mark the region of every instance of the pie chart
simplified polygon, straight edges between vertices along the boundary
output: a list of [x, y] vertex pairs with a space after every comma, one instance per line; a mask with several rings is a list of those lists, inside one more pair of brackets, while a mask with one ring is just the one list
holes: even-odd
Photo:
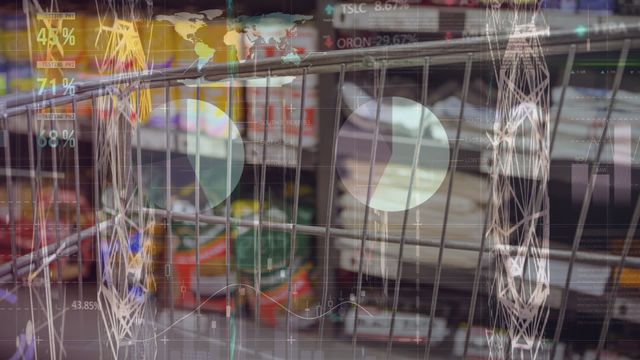
[[[181, 118], [186, 120], [186, 127], [190, 133], [187, 137], [187, 156], [195, 171], [198, 140], [199, 136], [199, 144], [201, 153], [216, 157], [220, 161], [202, 163], [200, 169], [200, 186], [205, 195], [209, 206], [214, 207], [223, 202], [233, 191], [239, 182], [244, 166], [244, 145], [239, 130], [225, 112], [216, 106], [206, 101], [191, 99], [182, 99], [177, 102], [176, 107], [183, 111]], [[231, 181], [229, 189], [226, 184], [227, 172], [227, 157], [231, 163], [230, 174]], [[231, 142], [231, 154], [226, 151], [228, 138]], [[200, 123], [200, 133], [197, 132], [198, 122]]]
[[[182, 99], [169, 102], [155, 109], [152, 115], [163, 120], [168, 106], [170, 123], [179, 128], [177, 141], [178, 153], [171, 159], [172, 193], [178, 195], [185, 192], [187, 188], [195, 186], [196, 176], [199, 180], [200, 190], [203, 195], [200, 205], [213, 208], [226, 200], [237, 186], [243, 171], [245, 158], [243, 141], [239, 130], [227, 113], [216, 106], [206, 101], [193, 99]], [[165, 208], [164, 202], [166, 185], [164, 185], [166, 162], [160, 161], [152, 163], [149, 171], [150, 183], [148, 190], [156, 206], [160, 208]], [[199, 150], [200, 156], [200, 173], [196, 174], [196, 158]], [[228, 172], [227, 160], [230, 160], [230, 184], [226, 185]], [[227, 143], [229, 139], [231, 143], [231, 152], [227, 153]], [[193, 203], [193, 193], [186, 197]], [[172, 137], [175, 131], [171, 130]], [[160, 158], [165, 158], [161, 153]]]
[[[403, 211], [416, 207], [429, 199], [439, 188], [446, 176], [449, 165], [449, 142], [444, 128], [439, 120], [428, 108], [413, 100], [401, 97], [386, 97], [381, 100], [379, 129], [371, 179], [369, 177], [374, 135], [377, 104], [375, 100], [371, 100], [357, 107], [340, 128], [337, 141], [338, 173], [344, 187], [360, 202], [366, 205], [368, 191], [370, 195], [369, 207], [383, 211]], [[410, 199], [407, 203], [414, 152], [419, 136], [422, 138], [417, 166]]]

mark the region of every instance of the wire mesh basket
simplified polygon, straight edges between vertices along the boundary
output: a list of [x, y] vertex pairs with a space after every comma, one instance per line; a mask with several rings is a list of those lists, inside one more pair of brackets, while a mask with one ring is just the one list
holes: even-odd
[[[38, 282], [40, 277], [51, 281], [48, 267], [57, 268], [57, 282], [60, 287], [61, 261], [76, 262], [79, 269], [95, 263], [98, 287], [105, 286], [104, 269], [106, 262], [103, 240], [125, 223], [153, 219], [169, 229], [175, 221], [195, 223], [195, 297], [200, 300], [200, 224], [224, 226], [225, 268], [225, 318], [230, 325], [233, 311], [231, 298], [235, 271], [231, 257], [234, 228], [241, 227], [256, 230], [256, 248], [261, 249], [266, 231], [277, 231], [289, 234], [291, 241], [287, 257], [287, 298], [280, 306], [290, 309], [295, 286], [292, 282], [297, 238], [302, 235], [315, 236], [319, 243], [318, 261], [322, 275], [320, 313], [333, 311], [333, 296], [328, 290], [334, 282], [330, 260], [335, 255], [335, 238], [356, 239], [361, 260], [368, 242], [382, 242], [399, 245], [399, 252], [391, 272], [395, 280], [388, 328], [385, 332], [386, 356], [391, 354], [403, 275], [403, 248], [410, 245], [436, 250], [438, 254], [426, 329], [421, 329], [430, 338], [433, 328], [443, 267], [442, 254], [445, 249], [473, 251], [476, 255], [464, 339], [463, 358], [467, 358], [470, 339], [483, 282], [481, 265], [494, 255], [486, 237], [488, 211], [484, 212], [484, 229], [480, 241], [449, 241], [446, 234], [452, 182], [457, 170], [462, 145], [459, 136], [452, 140], [448, 190], [441, 237], [437, 239], [406, 236], [407, 209], [399, 237], [369, 230], [369, 206], [365, 209], [360, 232], [344, 229], [335, 224], [337, 140], [343, 109], [343, 88], [347, 74], [365, 70], [374, 72], [378, 78], [375, 93], [378, 109], [385, 92], [385, 80], [389, 69], [418, 68], [422, 75], [421, 102], [426, 105], [430, 68], [445, 64], [464, 64], [462, 100], [458, 120], [460, 125], [465, 119], [465, 104], [473, 65], [486, 63], [491, 57], [486, 38], [463, 39], [310, 54], [298, 64], [287, 64], [278, 59], [268, 59], [238, 64], [233, 67], [223, 64], [207, 65], [200, 71], [193, 68], [166, 69], [142, 74], [125, 74], [77, 83], [75, 93], [64, 95], [47, 90], [42, 94], [21, 94], [4, 97], [0, 102], [2, 108], [4, 168], [8, 210], [5, 230], [10, 241], [8, 261], [0, 266], [0, 281], [6, 285]], [[227, 114], [234, 108], [234, 81], [259, 77], [269, 80], [279, 76], [299, 76], [302, 80], [300, 110], [305, 108], [307, 80], [311, 74], [321, 74], [337, 86], [332, 117], [320, 119], [320, 126], [328, 128], [334, 137], [319, 139], [328, 156], [328, 183], [317, 186], [326, 188], [323, 213], [317, 215], [325, 221], [316, 225], [303, 225], [298, 223], [300, 187], [305, 154], [302, 144], [304, 126], [299, 126], [291, 164], [294, 173], [293, 204], [291, 219], [279, 222], [266, 215], [265, 198], [269, 147], [267, 113], [265, 109], [262, 137], [253, 150], [258, 202], [257, 216], [251, 219], [232, 216], [230, 196], [224, 199], [224, 215], [201, 214], [200, 194], [196, 190], [194, 211], [175, 211], [172, 205], [172, 154], [178, 144], [170, 124], [170, 91], [184, 80], [203, 78], [209, 81], [227, 81]], [[612, 112], [630, 51], [638, 47], [637, 29], [631, 27], [626, 34], [596, 34], [586, 43], [572, 33], [558, 33], [541, 39], [545, 56], [568, 54], [562, 80], [562, 94], [551, 133], [552, 148], [576, 54], [591, 51], [620, 51], [603, 132], [599, 136], [595, 158], [591, 159], [586, 190], [572, 244], [568, 250], [545, 249], [549, 259], [568, 261], [566, 280], [558, 295], [557, 313], [553, 312], [552, 355], [561, 337], [570, 300], [572, 275], [575, 263], [614, 264], [619, 269], [640, 267], [640, 258], [628, 256], [640, 214], [640, 201], [636, 201], [620, 256], [579, 251]], [[117, 106], [108, 98], [114, 96], [114, 89], [120, 90], [119, 99], [130, 98], [135, 112], [140, 110], [141, 93], [152, 89], [165, 93], [165, 126], [157, 140], [164, 149], [165, 209], [149, 208], [140, 184], [113, 191], [113, 197], [128, 202], [123, 206], [104, 213], [105, 200], [99, 198], [105, 187], [104, 174], [118, 168], [120, 180], [144, 178], [142, 127], [121, 117], [116, 124], [105, 124], [98, 110]], [[75, 146], [66, 150], [55, 149], [46, 155], [40, 143], [50, 144], [51, 136], [42, 138], [42, 132], [56, 131], [56, 110], [69, 105], [74, 115], [81, 106], [91, 110], [91, 124], [74, 121], [72, 131], [85, 137], [91, 148]], [[619, 311], [617, 297], [621, 274], [618, 270], [611, 282], [597, 347], [598, 357], [604, 348], [610, 323]], [[30, 205], [33, 210], [33, 224], [18, 224], [16, 212], [20, 201], [14, 183], [16, 177], [27, 177], [30, 182]], [[355, 310], [351, 332], [353, 353], [355, 359], [363, 298], [363, 261], [358, 261], [355, 294], [351, 299]], [[168, 301], [160, 304], [170, 309], [174, 320], [174, 262], [172, 251], [166, 251], [166, 266], [161, 271], [166, 277]], [[59, 171], [61, 153], [70, 154], [67, 165], [73, 169], [73, 190], [61, 192]], [[230, 194], [233, 142], [228, 135], [223, 143], [226, 165], [225, 193]], [[254, 317], [259, 321], [262, 284], [264, 279], [261, 266], [257, 266], [253, 288], [256, 303]], [[94, 210], [81, 200], [84, 177], [94, 177], [92, 187]], [[75, 222], [69, 234], [61, 230], [60, 211], [74, 213]], [[194, 147], [195, 173], [201, 173], [201, 139], [196, 135]], [[291, 312], [285, 312], [286, 332], [279, 341], [291, 340], [293, 331]], [[422, 144], [419, 136], [415, 142], [411, 180], [414, 176]], [[31, 240], [30, 251], [22, 252], [17, 239], [25, 233]], [[14, 133], [26, 134], [27, 151], [16, 146]], [[319, 316], [319, 342], [327, 336], [325, 316]], [[81, 300], [86, 281], [83, 271], [78, 271], [77, 280]], [[372, 155], [376, 153], [380, 111], [376, 115]], [[47, 226], [57, 229], [54, 242], [42, 238]], [[104, 163], [105, 155], [115, 149], [103, 146], [107, 136], [120, 152], [108, 154], [109, 163]], [[44, 179], [50, 179], [52, 198], [43, 195]], [[96, 164], [89, 170], [80, 167], [81, 158], [90, 159]], [[225, 341], [230, 355], [233, 340], [229, 329]], [[271, 87], [266, 86], [264, 103], [269, 104]], [[95, 255], [83, 250], [83, 243], [89, 243]], [[255, 251], [257, 264], [263, 264], [261, 251]], [[195, 188], [200, 189], [200, 177], [195, 176]], [[200, 122], [196, 120], [196, 133], [200, 134]], [[50, 163], [50, 171], [42, 168], [45, 162]], [[506, 44], [508, 37], [496, 40]], [[195, 310], [199, 315], [201, 306], [195, 305]], [[233, 133], [230, 121], [227, 134]], [[201, 98], [198, 86], [195, 98]], [[510, 253], [518, 254], [515, 246]], [[53, 218], [44, 213], [53, 212]]]

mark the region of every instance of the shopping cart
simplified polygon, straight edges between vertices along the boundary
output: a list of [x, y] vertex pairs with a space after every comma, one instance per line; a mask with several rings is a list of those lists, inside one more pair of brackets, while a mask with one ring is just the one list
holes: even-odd
[[[173, 142], [168, 119], [164, 134], [166, 145], [166, 192], [167, 210], [145, 208], [141, 199], [132, 213], [152, 216], [156, 219], [164, 219], [169, 227], [176, 221], [194, 222], [199, 230], [199, 224], [225, 225], [227, 304], [230, 298], [231, 250], [231, 226], [240, 226], [256, 229], [259, 249], [262, 231], [273, 230], [289, 233], [292, 241], [288, 275], [288, 308], [292, 300], [292, 273], [297, 234], [306, 234], [316, 237], [320, 243], [319, 263], [323, 276], [321, 308], [327, 310], [330, 299], [328, 288], [333, 281], [329, 261], [333, 251], [332, 239], [339, 237], [359, 240], [361, 257], [366, 242], [386, 242], [399, 244], [391, 320], [385, 353], [390, 356], [402, 276], [403, 246], [412, 245], [436, 249], [439, 255], [429, 318], [434, 318], [443, 267], [442, 256], [444, 249], [470, 250], [478, 253], [472, 288], [464, 350], [466, 359], [471, 330], [481, 289], [481, 263], [492, 255], [484, 234], [479, 242], [448, 241], [444, 235], [439, 240], [405, 237], [407, 218], [406, 211], [401, 236], [390, 236], [366, 231], [352, 232], [335, 226], [334, 200], [336, 189], [336, 143], [343, 107], [341, 90], [348, 72], [374, 70], [380, 77], [376, 94], [378, 106], [384, 94], [387, 69], [404, 68], [420, 68], [422, 72], [422, 103], [426, 103], [430, 67], [445, 64], [464, 64], [463, 98], [459, 121], [464, 122], [464, 106], [472, 68], [476, 64], [488, 62], [491, 58], [486, 38], [461, 39], [308, 54], [299, 64], [287, 64], [278, 59], [267, 59], [238, 64], [230, 70], [227, 64], [210, 64], [199, 71], [193, 68], [166, 69], [135, 75], [126, 74], [76, 83], [75, 94], [67, 95], [49, 92], [11, 95], [0, 100], [3, 134], [4, 171], [8, 192], [8, 229], [11, 242], [11, 257], [8, 263], [0, 265], [0, 282], [6, 285], [20, 283], [35, 269], [75, 254], [80, 269], [87, 260], [79, 250], [83, 242], [95, 241], [95, 249], [100, 249], [100, 234], [113, 225], [114, 219], [103, 221], [83, 230], [81, 224], [79, 147], [72, 148], [76, 202], [76, 233], [48, 245], [40, 244], [31, 253], [19, 256], [16, 244], [15, 194], [11, 191], [16, 173], [14, 157], [20, 150], [12, 146], [10, 133], [23, 129], [28, 137], [28, 177], [31, 182], [32, 203], [35, 209], [38, 200], [37, 183], [41, 174], [39, 153], [36, 149], [38, 131], [34, 114], [45, 108], [54, 113], [56, 107], [71, 104], [74, 113], [79, 106], [88, 106], [93, 109], [91, 118], [93, 157], [97, 161], [99, 152], [98, 139], [101, 135], [95, 105], [111, 86], [129, 84], [134, 92], [152, 88], [164, 89], [168, 104], [170, 88], [181, 85], [178, 80], [204, 78], [210, 81], [259, 77], [298, 76], [302, 78], [302, 108], [304, 108], [306, 80], [309, 75], [316, 74], [337, 79], [337, 94], [333, 118], [321, 119], [322, 127], [331, 127], [334, 137], [320, 139], [330, 155], [329, 183], [319, 185], [326, 188], [325, 196], [324, 225], [297, 225], [303, 151], [300, 142], [296, 147], [293, 215], [291, 221], [282, 223], [265, 221], [264, 208], [267, 161], [267, 124], [265, 120], [259, 174], [259, 221], [231, 217], [229, 197], [225, 202], [226, 216], [201, 215], [197, 202], [195, 214], [172, 211], [169, 202], [172, 197], [171, 156]], [[617, 92], [620, 86], [630, 50], [640, 47], [640, 28], [628, 27], [626, 33], [610, 33], [603, 31], [592, 34], [588, 42], [571, 32], [556, 33], [541, 39], [545, 55], [567, 55], [562, 82], [562, 95], [551, 136], [552, 147], [576, 54], [601, 51], [620, 51], [604, 130], [600, 135], [596, 156], [592, 159], [586, 194], [582, 204], [576, 233], [570, 250], [548, 250], [548, 258], [568, 261], [568, 273], [561, 297], [553, 340], [553, 348], [560, 341], [567, 309], [573, 268], [576, 262], [599, 264], [615, 263], [620, 267], [640, 268], [640, 258], [628, 256], [640, 216], [640, 198], [636, 202], [622, 251], [619, 256], [579, 251], [583, 230], [593, 194], [595, 181]], [[121, 163], [142, 178], [140, 136], [141, 127], [122, 122], [122, 140], [129, 146], [129, 153], [122, 155]], [[597, 347], [598, 354], [603, 351], [610, 322], [614, 314], [620, 278], [619, 271], [613, 280]], [[450, 182], [456, 173], [461, 144], [457, 136], [453, 141]], [[95, 219], [99, 219], [101, 184], [96, 181], [94, 185]], [[360, 261], [355, 302], [360, 305], [364, 270]], [[54, 198], [51, 204], [59, 220], [58, 179], [53, 175]], [[358, 335], [358, 312], [356, 308], [352, 345], [355, 358]], [[326, 335], [326, 318], [321, 316], [319, 327], [320, 338]], [[287, 312], [286, 340], [291, 338], [291, 315]], [[234, 97], [231, 85], [228, 92], [229, 109], [234, 105]], [[415, 147], [413, 177], [420, 146], [419, 140]], [[57, 154], [52, 151], [53, 173], [57, 172]], [[255, 288], [261, 290], [261, 275], [258, 267]], [[443, 235], [447, 226], [446, 213], [450, 210], [447, 203], [443, 225]], [[33, 224], [34, 238], [38, 238], [39, 225]], [[84, 279], [81, 273], [77, 279], [82, 292]], [[363, 220], [363, 229], [367, 229], [368, 209]], [[166, 261], [172, 267], [173, 259], [169, 250]], [[507, 36], [498, 38], [497, 43], [507, 43]], [[196, 160], [200, 157], [199, 141], [196, 145]], [[270, 90], [267, 86], [265, 103], [269, 103]], [[98, 278], [101, 274], [100, 261], [96, 261]], [[169, 283], [173, 283], [173, 271], [168, 271]], [[227, 169], [231, 168], [231, 157], [227, 155]], [[427, 332], [431, 334], [433, 323], [430, 319]], [[257, 319], [261, 317], [259, 304], [255, 313]], [[231, 154], [231, 141], [227, 141], [227, 151]], [[196, 259], [200, 252], [199, 243], [196, 247]], [[99, 179], [97, 166], [93, 175]], [[199, 277], [195, 289], [199, 293]], [[451, 186], [446, 197], [451, 198]], [[300, 125], [299, 142], [303, 130]]]

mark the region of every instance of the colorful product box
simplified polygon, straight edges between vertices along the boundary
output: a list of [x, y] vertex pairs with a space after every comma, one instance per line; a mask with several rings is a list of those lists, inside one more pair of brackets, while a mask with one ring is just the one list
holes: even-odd
[[[17, 255], [22, 256], [37, 250], [43, 245], [51, 245], [68, 237], [83, 229], [93, 225], [93, 213], [86, 198], [82, 196], [78, 200], [74, 190], [58, 188], [57, 201], [60, 217], [57, 227], [54, 214], [54, 206], [53, 189], [50, 182], [43, 184], [39, 198], [39, 205], [44, 212], [39, 212], [44, 217], [39, 220], [37, 228], [34, 227], [33, 216], [34, 211], [31, 194], [31, 187], [29, 182], [20, 181], [13, 184], [13, 188], [0, 190], [0, 228], [4, 229], [0, 233], [0, 263], [6, 263], [11, 261], [10, 234], [9, 228], [10, 224], [8, 213], [8, 190], [16, 195], [14, 208], [15, 220], [15, 230], [17, 250]], [[84, 260], [83, 267], [79, 268], [75, 257], [64, 256], [59, 258], [61, 274], [58, 274], [57, 261], [52, 262], [49, 268], [53, 279], [77, 279], [80, 272], [85, 277], [91, 272], [91, 241], [82, 241], [80, 248]], [[81, 229], [77, 229], [76, 218], [76, 205], [78, 201], [80, 206], [80, 225]], [[38, 236], [34, 237], [37, 231]]]
[[[197, 280], [195, 224], [174, 222], [172, 228], [173, 241], [178, 244], [173, 256], [175, 272], [177, 277], [176, 303], [187, 308], [194, 308], [202, 303], [202, 309], [212, 310], [222, 312], [226, 311], [226, 252], [225, 225], [211, 226], [201, 226], [200, 239], [200, 265], [199, 269], [200, 279], [200, 298], [197, 298], [196, 286]], [[237, 283], [234, 274], [230, 274], [230, 283]]]
[[[264, 272], [270, 272], [287, 266], [289, 259], [291, 243], [291, 235], [285, 232], [263, 229], [262, 233], [260, 269]], [[240, 226], [236, 228], [234, 245], [236, 264], [239, 272], [254, 273], [258, 267], [256, 263], [255, 250], [255, 240], [257, 233], [254, 228]], [[236, 200], [232, 205], [232, 217], [258, 221], [259, 215], [259, 204], [257, 200]], [[263, 222], [288, 223], [290, 216], [272, 204], [265, 204]], [[309, 236], [302, 234], [297, 234], [296, 241], [296, 259], [307, 259], [309, 252]], [[298, 214], [298, 224], [310, 224], [313, 215], [311, 209], [305, 206], [300, 206]], [[290, 207], [283, 204], [283, 208]]]
[[34, 73], [31, 66], [31, 62], [29, 46], [29, 39], [28, 24], [26, 16], [22, 15], [4, 15], [0, 17], [1, 38], [0, 45], [2, 50], [2, 54], [6, 62], [5, 74], [6, 84], [6, 93], [12, 93], [30, 91], [34, 88], [35, 84]]
[[[174, 35], [175, 31], [172, 25], [166, 22], [154, 20], [149, 23], [140, 25], [140, 35], [143, 47], [147, 55], [147, 69], [155, 71], [174, 67], [177, 62], [177, 53], [175, 49]], [[157, 109], [164, 106], [167, 100], [166, 87], [151, 88], [150, 90], [152, 109]], [[157, 127], [164, 128], [166, 125], [165, 112], [152, 111], [146, 123], [153, 127]], [[177, 100], [179, 93], [177, 87], [169, 87], [169, 101]], [[173, 128], [177, 127], [177, 121], [170, 118], [169, 121]]]
[[[289, 273], [287, 267], [263, 274], [261, 279], [260, 308], [260, 321], [265, 325], [272, 327], [286, 327], [286, 309], [288, 304], [289, 288], [288, 277]], [[316, 316], [315, 311], [311, 312], [310, 305], [318, 302], [311, 284], [311, 273], [313, 266], [310, 262], [300, 266], [295, 266], [292, 274], [291, 291], [292, 299], [289, 309], [293, 314], [292, 324], [294, 328], [306, 328], [314, 324], [316, 320], [304, 318], [312, 318]], [[241, 284], [252, 284], [248, 291], [247, 302], [251, 310], [255, 313], [257, 305], [255, 289], [254, 277], [248, 274], [241, 274]]]
[[[279, 87], [269, 87], [267, 138], [268, 143], [276, 143], [280, 142], [292, 146], [297, 146], [300, 120], [300, 110], [302, 91], [301, 87], [292, 84]], [[266, 87], [248, 87], [246, 91], [248, 104], [247, 119], [247, 133], [250, 140], [262, 142], [264, 138]], [[318, 92], [314, 87], [306, 89], [305, 102], [303, 112], [303, 132], [302, 147], [307, 148], [315, 147], [317, 141], [317, 118]]]
[[[296, 146], [298, 142], [298, 137], [302, 88], [302, 79], [300, 75], [293, 77], [273, 77], [270, 81], [268, 112], [269, 123], [267, 130], [267, 142], [281, 142], [287, 145]], [[247, 84], [246, 96], [247, 100], [247, 133], [250, 140], [263, 141], [264, 133], [266, 90], [266, 80], [249, 80]], [[317, 50], [318, 34], [316, 28], [309, 26], [298, 26], [290, 40], [291, 46], [284, 50], [279, 50], [270, 45], [263, 45], [260, 53], [267, 57], [285, 57], [289, 51], [295, 52], [301, 59]], [[319, 101], [319, 96], [316, 88], [318, 81], [317, 75], [307, 75], [303, 123], [303, 137], [302, 144], [304, 148], [313, 148], [317, 143], [317, 109]], [[252, 42], [245, 40], [244, 44], [246, 52], [251, 53]]]
[[[98, 40], [98, 36], [100, 33], [101, 21], [98, 16], [91, 15], [85, 15], [84, 27], [83, 27], [85, 46], [85, 50], [87, 59], [86, 66], [87, 64], [86, 71], [93, 76], [99, 76], [98, 65], [104, 55], [96, 41]], [[104, 21], [108, 20], [104, 17]]]
[[9, 93], [26, 92], [30, 91], [34, 88], [35, 82], [34, 74], [30, 62], [26, 61], [20, 62], [11, 62], [7, 64], [7, 80]]
[[164, 21], [154, 20], [150, 22], [141, 24], [139, 28], [140, 36], [143, 48], [147, 54], [148, 69], [165, 69], [173, 67], [177, 62], [177, 54], [175, 40], [175, 31], [173, 25]]
[[[467, 359], [480, 360], [484, 360], [493, 359], [500, 360], [509, 358], [506, 353], [508, 338], [507, 332], [501, 329], [494, 332], [490, 329], [479, 326], [472, 326], [469, 335], [469, 342], [467, 352]], [[545, 338], [536, 358], [554, 360], [560, 360], [570, 358], [565, 343], [559, 342], [556, 347], [555, 356], [551, 356], [551, 342]], [[466, 338], [467, 326], [463, 323], [456, 331], [454, 336], [453, 355], [460, 358], [464, 353], [464, 346]], [[490, 341], [495, 342], [491, 347]], [[526, 352], [523, 357], [527, 358]]]
[[0, 96], [4, 96], [4, 95], [8, 94], [9, 90], [8, 66], [4, 59], [0, 58]]
[[[228, 114], [229, 108], [228, 89], [224, 83], [219, 83], [215, 86], [206, 86], [200, 87], [200, 91], [199, 100], [213, 105], [223, 112]], [[235, 122], [236, 126], [241, 130], [242, 120], [242, 109], [241, 105], [243, 100], [241, 88], [235, 87], [233, 91], [233, 107], [231, 119]], [[186, 115], [187, 111], [177, 111], [177, 122], [179, 130], [190, 132], [196, 132], [196, 122], [188, 119]], [[212, 136], [216, 135], [215, 121], [206, 121], [209, 119], [213, 120], [219, 117], [214, 114], [202, 114], [205, 121], [201, 122], [201, 133], [207, 134]], [[198, 95], [196, 86], [182, 86], [176, 87], [181, 99], [196, 99]]]
[[1, 22], [2, 36], [2, 52], [7, 61], [17, 63], [30, 61], [29, 36], [27, 19], [25, 15], [2, 15], [0, 18]]

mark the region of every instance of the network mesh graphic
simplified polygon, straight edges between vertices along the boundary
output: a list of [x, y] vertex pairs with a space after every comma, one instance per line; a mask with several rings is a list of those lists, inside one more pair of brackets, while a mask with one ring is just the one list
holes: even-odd
[[135, 342], [138, 338], [147, 337], [156, 331], [150, 326], [155, 311], [147, 300], [147, 296], [155, 287], [152, 266], [150, 229], [153, 225], [153, 217], [140, 212], [134, 217], [135, 211], [143, 208], [144, 201], [140, 174], [135, 174], [135, 167], [131, 165], [131, 140], [136, 129], [151, 110], [150, 89], [140, 86], [139, 82], [120, 74], [141, 74], [147, 70], [147, 59], [135, 22], [141, 20], [135, 2], [127, 1], [121, 3], [109, 2], [100, 16], [100, 26], [95, 48], [102, 49], [102, 56], [95, 58], [100, 75], [115, 77], [115, 83], [107, 88], [105, 96], [98, 98], [96, 106], [98, 131], [98, 175], [103, 185], [113, 190], [102, 200], [106, 213], [113, 221], [113, 229], [100, 239], [100, 263], [101, 279], [98, 289], [98, 304], [110, 349], [114, 358], [126, 357], [130, 351], [153, 355], [157, 351], [155, 342]]
[[[488, 335], [492, 359], [514, 358], [521, 359], [535, 359], [541, 356], [543, 349], [543, 334], [549, 312], [546, 303], [549, 292], [549, 269], [548, 256], [549, 234], [549, 206], [547, 186], [549, 174], [549, 73], [542, 50], [539, 38], [544, 32], [539, 31], [536, 24], [537, 4], [520, 4], [513, 4], [510, 16], [499, 10], [497, 4], [492, 4], [488, 9], [487, 32], [491, 42], [494, 64], [498, 81], [497, 109], [492, 138], [493, 151], [491, 173], [492, 183], [488, 235], [494, 242], [495, 272], [491, 288], [493, 305], [492, 330]], [[500, 32], [509, 34], [506, 44], [500, 37]]]

